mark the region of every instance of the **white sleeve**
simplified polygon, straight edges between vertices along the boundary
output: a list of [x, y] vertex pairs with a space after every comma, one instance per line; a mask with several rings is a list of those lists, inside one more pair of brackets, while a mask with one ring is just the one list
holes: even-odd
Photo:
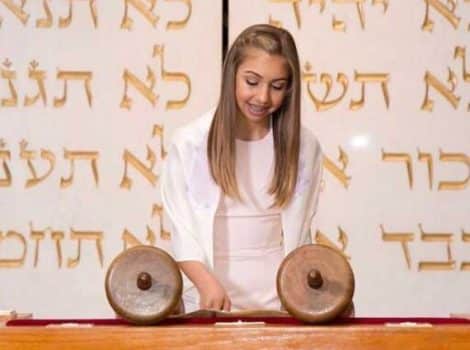
[[175, 260], [180, 261], [194, 260], [198, 261], [205, 262], [205, 255], [201, 246], [198, 240], [197, 224], [195, 220], [194, 213], [189, 203], [187, 191], [187, 184], [184, 177], [184, 170], [182, 165], [182, 161], [176, 146], [172, 145], [164, 162], [161, 174], [161, 196], [164, 208], [170, 219], [172, 225], [171, 236], [171, 243]]
[[318, 146], [318, 150], [315, 155], [312, 172], [312, 185], [310, 189], [310, 193], [308, 203], [308, 211], [306, 214], [306, 218], [307, 222], [303, 224], [306, 228], [304, 231], [300, 241], [300, 245], [304, 245], [312, 243], [311, 226], [313, 218], [317, 211], [319, 199], [322, 180], [323, 172], [323, 156], [320, 148]]

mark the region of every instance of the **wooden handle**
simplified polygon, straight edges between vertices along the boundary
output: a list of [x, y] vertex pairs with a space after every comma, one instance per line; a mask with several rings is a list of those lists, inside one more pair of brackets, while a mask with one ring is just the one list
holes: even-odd
[[319, 289], [323, 284], [323, 279], [321, 273], [316, 269], [312, 269], [309, 273], [307, 277], [308, 283], [311, 288], [315, 289]]
[[151, 288], [152, 284], [152, 277], [149, 273], [145, 272], [142, 272], [138, 274], [137, 281], [137, 285], [139, 289], [143, 290], [147, 290]]

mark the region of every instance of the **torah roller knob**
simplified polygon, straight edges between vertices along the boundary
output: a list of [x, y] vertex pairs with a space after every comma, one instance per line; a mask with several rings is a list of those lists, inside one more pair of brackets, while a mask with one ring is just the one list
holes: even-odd
[[351, 268], [345, 257], [340, 253], [329, 247], [316, 244], [312, 244], [297, 248], [285, 257], [278, 270], [277, 279], [277, 287], [278, 295], [283, 306], [293, 317], [308, 323], [324, 323], [330, 321], [344, 313], [351, 306], [354, 289], [354, 276]]
[[176, 263], [171, 256], [159, 248], [148, 246], [136, 246], [121, 253], [115, 258], [108, 269], [105, 280], [105, 286], [107, 299], [116, 313], [130, 322], [141, 325], [155, 324], [167, 317], [175, 310], [181, 298], [182, 292], [182, 276]]

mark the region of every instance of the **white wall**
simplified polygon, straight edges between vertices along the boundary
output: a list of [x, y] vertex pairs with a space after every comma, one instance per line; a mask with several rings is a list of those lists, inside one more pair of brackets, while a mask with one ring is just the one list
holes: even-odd
[[[116, 254], [123, 250], [125, 229], [146, 244], [147, 228], [155, 235], [157, 245], [164, 246], [168, 243], [162, 240], [160, 215], [152, 209], [159, 204], [158, 177], [161, 165], [162, 139], [153, 133], [155, 125], [162, 127], [166, 145], [174, 128], [201, 114], [216, 103], [219, 88], [222, 47], [221, 1], [157, 1], [153, 9], [149, 8], [153, 1], [95, 1], [96, 28], [88, 1], [73, 1], [72, 19], [68, 27], [60, 27], [59, 18], [68, 16], [69, 1], [47, 1], [51, 15], [51, 22], [38, 28], [37, 21], [47, 16], [42, 1], [26, 1], [22, 10], [19, 1], [14, 0], [0, 5], [1, 26], [0, 31], [0, 100], [8, 99], [13, 95], [5, 78], [11, 75], [11, 86], [17, 96], [11, 103], [0, 102], [0, 137], [3, 141], [0, 156], [0, 309], [15, 309], [19, 312], [33, 312], [36, 317], [102, 317], [114, 315], [104, 295], [104, 272]], [[154, 105], [130, 83], [127, 93], [133, 104], [130, 109], [120, 107], [125, 91], [124, 74], [126, 70], [148, 87], [151, 83], [146, 78], [149, 69], [153, 74], [156, 82], [146, 92], [150, 101], [158, 96]], [[24, 106], [25, 96], [33, 96], [39, 91], [36, 82], [28, 77], [31, 61], [39, 63], [36, 69], [44, 71], [45, 104], [40, 98], [34, 105]], [[57, 74], [62, 71], [86, 72], [70, 75], [76, 78], [89, 76], [90, 106], [82, 80], [69, 80], [67, 88], [67, 99], [62, 107], [54, 106], [54, 99], [63, 96], [64, 82]], [[25, 188], [25, 182], [33, 176], [27, 165], [27, 154], [21, 154], [21, 141], [27, 143], [26, 149], [34, 152], [33, 163], [38, 179], [52, 167], [51, 174], [32, 187]], [[86, 160], [75, 160], [74, 181], [67, 187], [61, 187], [61, 178], [66, 178], [71, 174], [70, 163], [63, 150], [95, 152], [82, 154]], [[142, 163], [140, 171], [129, 162], [127, 175], [133, 181], [129, 189], [120, 186], [125, 172], [124, 154], [130, 154]], [[191, 92], [186, 103], [179, 104], [179, 109], [167, 108], [167, 102], [182, 99], [188, 94], [187, 84], [173, 79], [176, 72], [185, 74], [191, 84]], [[128, 16], [133, 22], [132, 29], [121, 28], [127, 2]], [[164, 45], [164, 75], [161, 57], [154, 55], [154, 45]], [[185, 20], [189, 13], [188, 3], [192, 7], [188, 20], [175, 29], [167, 27], [171, 21]], [[74, 267], [67, 260], [76, 258], [79, 238], [81, 238], [81, 255]], [[89, 156], [96, 156], [96, 182], [90, 165]], [[41, 150], [45, 150], [55, 159], [52, 163], [41, 157]], [[147, 155], [147, 146], [154, 159], [153, 169]], [[102, 258], [101, 264], [95, 239], [99, 239]], [[56, 241], [60, 247], [62, 259], [60, 268]], [[12, 179], [7, 179], [3, 164], [8, 167]], [[28, 20], [23, 23], [19, 18], [24, 13]], [[158, 20], [153, 27], [152, 22], [157, 15]]]
[[[451, 313], [470, 312], [468, 293], [470, 285], [470, 271], [465, 269], [470, 258], [470, 197], [469, 193], [470, 171], [470, 75], [464, 76], [462, 58], [453, 58], [457, 47], [466, 47], [467, 54], [465, 58], [468, 68], [470, 61], [469, 43], [470, 3], [457, 0], [454, 13], [446, 1], [388, 1], [388, 7], [368, 1], [353, 1], [345, 2], [325, 0], [322, 12], [318, 1], [258, 1], [240, 0], [230, 2], [230, 41], [247, 25], [278, 21], [295, 36], [304, 72], [307, 61], [316, 80], [309, 83], [312, 93], [321, 103], [326, 91], [321, 75], [332, 80], [331, 90], [326, 100], [338, 100], [330, 109], [319, 111], [307, 91], [308, 77], [303, 78], [303, 121], [318, 137], [326, 155], [336, 167], [339, 176], [333, 176], [331, 165], [325, 172], [325, 185], [318, 214], [313, 225], [314, 236], [318, 230], [349, 257], [355, 272], [357, 285], [355, 300], [357, 316], [447, 316]], [[454, 73], [455, 87], [451, 99], [460, 99], [456, 108], [432, 86], [429, 90], [429, 99], [434, 101], [432, 112], [421, 109], [426, 93], [425, 74], [429, 71], [445, 89], [449, 89], [448, 68]], [[361, 96], [361, 76], [355, 79], [355, 74], [381, 73], [366, 84], [364, 106], [352, 111], [349, 104]], [[431, 4], [428, 19], [435, 23], [432, 31], [423, 30], [427, 3]], [[380, 83], [383, 76], [388, 76], [387, 87], [389, 103], [388, 109]], [[338, 31], [333, 28], [333, 19], [344, 21], [346, 31]], [[409, 259], [409, 267], [401, 243], [390, 239], [406, 240]], [[344, 151], [348, 161], [343, 166], [339, 160], [339, 147]], [[427, 159], [432, 159], [432, 187], [430, 187]], [[339, 238], [339, 227], [347, 238], [347, 246], [343, 246]], [[363, 9], [364, 29], [361, 25], [356, 3]], [[413, 179], [411, 188], [405, 163], [407, 158]], [[344, 87], [336, 80], [339, 73], [348, 79]], [[455, 28], [441, 13], [453, 20], [460, 19]], [[386, 233], [401, 233], [397, 236], [382, 235], [381, 224]], [[445, 263], [427, 265], [419, 264], [427, 261]], [[297, 5], [299, 23], [294, 10]]]

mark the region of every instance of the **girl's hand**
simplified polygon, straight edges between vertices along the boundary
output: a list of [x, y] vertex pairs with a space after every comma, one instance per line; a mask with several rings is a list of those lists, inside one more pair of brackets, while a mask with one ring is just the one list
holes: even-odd
[[231, 302], [224, 288], [215, 278], [211, 276], [206, 282], [199, 286], [197, 286], [200, 296], [200, 308], [203, 309], [221, 310], [226, 311], [230, 311], [231, 307]]
[[179, 267], [194, 284], [200, 295], [200, 309], [208, 309], [230, 311], [231, 307], [231, 302], [224, 288], [213, 274], [201, 262], [195, 261], [183, 261], [178, 263]]

